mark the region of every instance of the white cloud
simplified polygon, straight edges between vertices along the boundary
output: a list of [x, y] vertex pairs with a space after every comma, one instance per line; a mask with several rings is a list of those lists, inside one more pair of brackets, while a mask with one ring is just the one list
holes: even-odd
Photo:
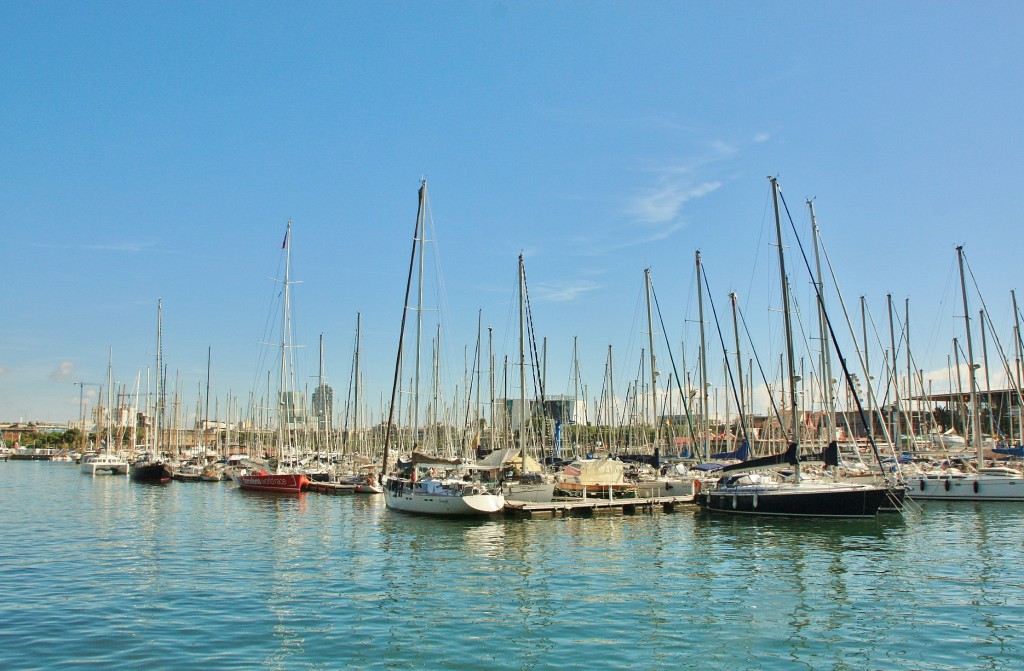
[[536, 287], [534, 291], [534, 295], [538, 300], [546, 302], [566, 302], [574, 300], [581, 295], [599, 288], [599, 284], [585, 280], [580, 280], [575, 282], [570, 282], [559, 284], [541, 284]]
[[763, 143], [771, 139], [771, 135], [767, 133], [758, 133], [752, 138], [754, 143]]
[[663, 223], [675, 220], [679, 215], [683, 205], [692, 200], [708, 194], [721, 187], [721, 182], [714, 181], [691, 185], [683, 182], [669, 183], [649, 189], [644, 193], [633, 199], [626, 211], [639, 223]]
[[51, 380], [57, 381], [61, 381], [66, 379], [70, 376], [74, 369], [74, 365], [72, 361], [64, 359], [50, 375]]

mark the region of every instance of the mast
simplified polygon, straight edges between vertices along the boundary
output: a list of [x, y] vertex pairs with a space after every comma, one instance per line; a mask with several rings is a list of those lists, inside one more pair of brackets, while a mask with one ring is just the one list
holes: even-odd
[[995, 429], [993, 424], [994, 420], [992, 409], [992, 400], [988, 360], [984, 309], [979, 312], [979, 324], [981, 333], [983, 364], [985, 371], [985, 381], [990, 435], [994, 438], [996, 434]]
[[526, 417], [525, 347], [525, 277], [523, 255], [520, 254], [518, 260], [519, 302], [519, 352], [520, 384], [519, 425], [520, 429], [518, 439], [523, 474], [526, 469], [526, 449], [525, 445]]
[[659, 374], [657, 368], [654, 350], [654, 343], [651, 298], [652, 286], [651, 288], [650, 268], [645, 268], [644, 271], [649, 351], [651, 390], [651, 418], [654, 431], [654, 454], [656, 454], [660, 443], [660, 432], [661, 426], [658, 420], [657, 405], [657, 393], [656, 380]]
[[277, 457], [279, 470], [284, 459], [285, 439], [289, 412], [285, 401], [294, 404], [294, 398], [286, 394], [288, 386], [287, 373], [288, 343], [290, 324], [289, 318], [290, 306], [290, 272], [291, 220], [287, 224], [285, 240], [285, 267], [283, 299], [281, 349], [279, 380], [279, 404]]
[[887, 304], [889, 321], [890, 339], [890, 345], [892, 353], [891, 370], [891, 379], [894, 392], [894, 405], [892, 425], [892, 439], [897, 450], [902, 448], [901, 438], [900, 405], [898, 379], [896, 371], [897, 361], [894, 326], [892, 296], [889, 292], [887, 295]]
[[159, 459], [160, 440], [162, 427], [164, 393], [163, 384], [164, 378], [162, 356], [162, 298], [158, 298], [157, 340], [156, 355], [156, 374], [154, 426], [153, 460]]
[[708, 381], [704, 325], [701, 259], [700, 251], [696, 250], [695, 257], [697, 281], [698, 313], [700, 341], [700, 382], [701, 386], [700, 397], [701, 404], [702, 458], [706, 461], [710, 461], [710, 451], [708, 423]]
[[[1018, 389], [1022, 389], [1022, 370], [1021, 366], [1022, 352], [1022, 346], [1019, 315], [1016, 297], [1015, 290], [1011, 290], [1011, 295], [1014, 313], [1015, 355], [1017, 385]], [[1024, 443], [1024, 417], [1021, 412], [1024, 408], [1021, 407], [1020, 398], [1018, 398], [1018, 445]]]
[[772, 187], [773, 204], [778, 244], [779, 267], [782, 289], [784, 323], [786, 340], [787, 370], [789, 381], [790, 401], [792, 432], [792, 440], [796, 448], [797, 458], [794, 466], [795, 474], [795, 480], [798, 484], [800, 480], [797, 392], [795, 387], [796, 379], [790, 306], [788, 278], [785, 271], [785, 265], [778, 197], [779, 188], [777, 181], [774, 177], [770, 179]]
[[980, 421], [980, 411], [977, 401], [977, 386], [975, 376], [975, 369], [968, 302], [963, 264], [963, 246], [956, 246], [957, 252], [966, 332], [968, 364], [969, 368], [969, 380], [970, 400], [973, 426], [972, 437], [976, 446], [978, 468], [983, 468], [984, 460]]
[[394, 418], [397, 394], [400, 380], [402, 359], [409, 298], [416, 257], [416, 252], [421, 220], [423, 214], [426, 195], [426, 180], [422, 180], [418, 195], [418, 206], [407, 283], [403, 305], [402, 315], [391, 398], [388, 414], [382, 459], [381, 476], [382, 482], [386, 473], [392, 436], [392, 427]]
[[360, 383], [361, 335], [361, 312], [357, 312], [357, 324], [354, 365], [353, 396], [353, 403], [354, 407], [353, 416], [353, 433], [356, 438], [356, 451], [360, 448], [359, 442], [360, 418]]
[[819, 336], [821, 345], [821, 366], [823, 381], [826, 423], [829, 431], [828, 443], [834, 440], [836, 436], [835, 403], [831, 369], [831, 348], [827, 331], [826, 314], [824, 300], [824, 287], [818, 239], [820, 232], [817, 226], [812, 200], [807, 199], [810, 215], [814, 249], [819, 300], [817, 301], [818, 307]]
[[865, 384], [867, 393], [867, 400], [869, 421], [867, 425], [867, 430], [869, 441], [873, 441], [875, 420], [875, 407], [873, 397], [873, 387], [870, 374], [869, 359], [868, 337], [866, 313], [866, 300], [863, 294], [860, 298], [863, 336], [864, 352], [863, 360]]
[[732, 310], [732, 318], [733, 322], [736, 352], [737, 377], [739, 384], [738, 405], [737, 409], [741, 427], [743, 430], [743, 439], [750, 447], [750, 441], [746, 431], [745, 421], [743, 421], [745, 396], [744, 395], [744, 384], [742, 362], [742, 357], [740, 349], [740, 338], [738, 329], [737, 312], [737, 303], [738, 297], [736, 292], [729, 293]]

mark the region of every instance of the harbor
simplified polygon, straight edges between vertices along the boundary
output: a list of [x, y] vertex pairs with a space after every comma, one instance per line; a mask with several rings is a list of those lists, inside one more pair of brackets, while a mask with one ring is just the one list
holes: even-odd
[[381, 496], [247, 493], [229, 482], [138, 485], [123, 477], [85, 477], [73, 464], [14, 461], [0, 464], [0, 499], [5, 527], [19, 532], [0, 536], [0, 637], [6, 669], [54, 668], [69, 660], [110, 669], [375, 667], [382, 659], [405, 668], [628, 668], [707, 667], [731, 671], [799, 665], [809, 668], [945, 669], [1000, 668], [1024, 655], [1019, 589], [1010, 568], [1024, 560], [1024, 508], [1017, 504], [927, 502], [907, 515], [885, 515], [869, 520], [790, 520], [713, 515], [685, 503], [664, 515], [658, 506], [609, 514], [463, 519], [434, 518], [388, 510]]

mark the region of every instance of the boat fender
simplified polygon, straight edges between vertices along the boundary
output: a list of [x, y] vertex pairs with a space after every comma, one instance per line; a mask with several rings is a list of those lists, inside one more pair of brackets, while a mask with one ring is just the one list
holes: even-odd
[[754, 509], [757, 509], [758, 505], [758, 495], [754, 494], [752, 498], [752, 505]]
[[736, 509], [738, 504], [738, 500], [737, 495], [734, 494], [732, 498], [732, 509]]
[[924, 491], [925, 487], [925, 483], [924, 479], [921, 479], [919, 482], [919, 487], [921, 491]]
[[693, 479], [693, 488], [694, 494], [699, 494], [701, 491], [701, 480], [697, 479]]
[[951, 486], [950, 481], [949, 479], [946, 479], [944, 483], [944, 487], [946, 491], [949, 491]]
[[979, 483], [978, 481], [974, 481], [973, 485], [973, 489], [974, 493], [978, 493], [979, 491]]

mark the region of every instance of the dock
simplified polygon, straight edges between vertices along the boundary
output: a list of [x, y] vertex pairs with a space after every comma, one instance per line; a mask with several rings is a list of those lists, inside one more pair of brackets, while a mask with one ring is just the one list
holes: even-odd
[[327, 482], [318, 482], [314, 481], [309, 483], [307, 490], [324, 494], [335, 495], [352, 494], [356, 493], [356, 485]]
[[509, 516], [531, 518], [558, 517], [591, 517], [601, 515], [631, 515], [639, 513], [674, 512], [682, 506], [694, 504], [694, 497], [690, 495], [667, 497], [602, 499], [597, 498], [561, 499], [543, 503], [505, 502], [505, 513]]

